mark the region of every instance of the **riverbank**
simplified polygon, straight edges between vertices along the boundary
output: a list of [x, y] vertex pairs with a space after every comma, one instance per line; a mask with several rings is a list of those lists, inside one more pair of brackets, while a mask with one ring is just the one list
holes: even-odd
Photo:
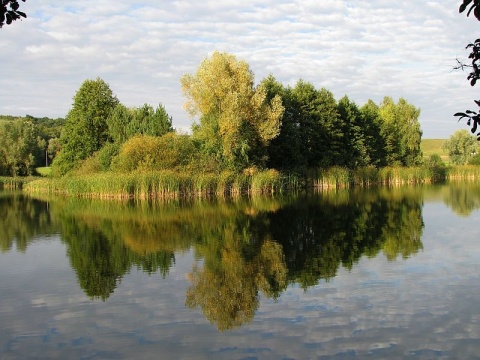
[[480, 166], [433, 167], [389, 167], [378, 169], [370, 167], [352, 170], [339, 167], [311, 170], [304, 174], [287, 174], [274, 170], [253, 170], [236, 173], [229, 171], [218, 173], [192, 174], [169, 171], [142, 172], [125, 174], [110, 172], [85, 175], [68, 176], [60, 178], [30, 178], [22, 181], [18, 178], [9, 182], [5, 178], [2, 184], [12, 184], [28, 193], [60, 194], [68, 196], [99, 198], [136, 198], [140, 199], [155, 198], [175, 198], [183, 196], [203, 197], [208, 196], [236, 196], [242, 194], [271, 194], [303, 189], [322, 189], [379, 186], [391, 186], [411, 184], [426, 184], [444, 181], [468, 180], [473, 181], [480, 179]]

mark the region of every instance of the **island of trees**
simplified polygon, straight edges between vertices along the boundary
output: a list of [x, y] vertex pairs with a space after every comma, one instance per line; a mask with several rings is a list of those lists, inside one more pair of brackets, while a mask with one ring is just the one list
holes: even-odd
[[397, 101], [387, 96], [378, 104], [371, 100], [360, 107], [346, 95], [338, 101], [330, 91], [300, 79], [292, 86], [285, 86], [270, 75], [255, 85], [253, 73], [247, 63], [228, 53], [215, 52], [201, 63], [196, 72], [182, 76], [181, 83], [186, 100], [185, 108], [194, 119], [191, 134], [180, 133], [172, 127], [172, 119], [162, 104], [128, 108], [119, 101], [107, 83], [100, 78], [85, 80], [73, 97], [73, 104], [65, 119], [39, 119], [29, 116], [19, 119], [4, 116], [0, 120], [0, 175], [15, 177], [33, 175], [39, 166], [52, 165], [51, 178], [30, 182], [27, 187], [31, 191], [63, 192], [73, 195], [131, 197], [155, 197], [183, 193], [238, 193], [246, 191], [273, 191], [290, 186], [346, 186], [356, 184], [433, 181], [445, 175], [444, 165], [438, 156], [424, 162], [420, 145], [422, 134], [419, 122], [420, 110], [402, 97]]

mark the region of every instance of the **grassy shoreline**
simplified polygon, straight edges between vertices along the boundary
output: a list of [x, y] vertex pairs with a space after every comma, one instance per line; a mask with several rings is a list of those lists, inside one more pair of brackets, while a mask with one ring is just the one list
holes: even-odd
[[[239, 173], [225, 171], [220, 173], [190, 174], [171, 171], [158, 171], [123, 174], [110, 172], [80, 176], [69, 176], [61, 178], [28, 178], [23, 181], [11, 180], [10, 184], [21, 184], [16, 187], [28, 193], [57, 194], [69, 196], [110, 199], [125, 199], [129, 198], [144, 199], [154, 198], [159, 199], [177, 198], [182, 197], [235, 196], [247, 194], [273, 194], [304, 189], [329, 189], [378, 186], [397, 186], [411, 184], [429, 184], [444, 181], [476, 181], [480, 179], [480, 166], [454, 166], [449, 168], [414, 167], [410, 168], [396, 167], [389, 167], [378, 169], [370, 167], [351, 170], [340, 167], [311, 170], [306, 174], [284, 174], [274, 170], [267, 170]], [[9, 184], [5, 177], [2, 184]]]

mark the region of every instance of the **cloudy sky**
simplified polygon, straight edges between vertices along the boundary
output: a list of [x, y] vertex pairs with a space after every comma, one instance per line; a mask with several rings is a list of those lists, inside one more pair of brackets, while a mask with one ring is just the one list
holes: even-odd
[[466, 79], [467, 73], [452, 70], [457, 58], [467, 60], [465, 45], [480, 35], [480, 23], [457, 12], [461, 0], [414, 1], [368, 0], [308, 0], [296, 1], [274, 0], [139, 0], [121, 2], [112, 0], [86, 0], [78, 1], [28, 0], [20, 6], [29, 18], [0, 29], [0, 114], [64, 117], [70, 108], [76, 91], [84, 80], [99, 77], [106, 81], [122, 103], [128, 106], [139, 106], [146, 103], [156, 106], [161, 102], [173, 118], [174, 128], [188, 130], [192, 122], [183, 108], [184, 99], [179, 80], [182, 74], [195, 72], [201, 61], [215, 50], [232, 53], [249, 64], [258, 83], [270, 73], [285, 85], [293, 85], [300, 78], [333, 92], [337, 100], [346, 95], [360, 105], [371, 99], [378, 103], [384, 96], [403, 97], [422, 110], [420, 120], [424, 138], [448, 138], [455, 130], [467, 128], [464, 123], [458, 123], [452, 113], [476, 108], [472, 100], [478, 98], [478, 89], [470, 87]]

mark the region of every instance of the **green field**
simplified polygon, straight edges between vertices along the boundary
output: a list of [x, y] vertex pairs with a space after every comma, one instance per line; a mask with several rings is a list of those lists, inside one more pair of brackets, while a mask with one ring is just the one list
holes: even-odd
[[50, 176], [51, 174], [51, 167], [39, 167], [37, 168], [36, 169], [37, 173], [42, 176]]
[[445, 163], [449, 163], [449, 157], [442, 149], [442, 147], [443, 143], [448, 139], [422, 139], [421, 144], [421, 149], [423, 153], [423, 158], [428, 159], [431, 155], [436, 154], [440, 155], [440, 156]]

